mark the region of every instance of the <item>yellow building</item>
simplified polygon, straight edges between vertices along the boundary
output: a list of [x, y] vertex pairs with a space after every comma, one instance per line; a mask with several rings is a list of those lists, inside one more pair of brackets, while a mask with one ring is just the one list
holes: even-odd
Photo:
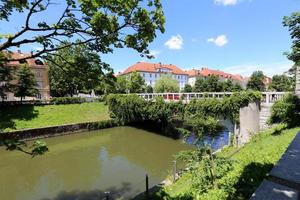
[[[14, 75], [16, 71], [22, 64], [26, 64], [28, 65], [35, 76], [36, 82], [36, 88], [38, 89], [39, 93], [36, 97], [27, 97], [23, 100], [32, 100], [37, 99], [42, 100], [49, 99], [50, 97], [50, 88], [49, 83], [48, 68], [46, 64], [41, 60], [36, 58], [31, 58], [26, 60], [18, 61], [11, 61], [6, 64], [5, 67], [8, 67], [12, 69], [13, 77], [15, 77]], [[23, 58], [30, 56], [30, 54], [23, 53], [20, 51], [16, 52], [9, 52], [10, 58], [14, 59], [18, 59]], [[19, 97], [15, 97], [13, 93], [8, 93], [6, 99], [3, 100], [8, 101], [19, 101], [20, 99]], [[17, 82], [15, 78], [12, 80], [12, 84]]]

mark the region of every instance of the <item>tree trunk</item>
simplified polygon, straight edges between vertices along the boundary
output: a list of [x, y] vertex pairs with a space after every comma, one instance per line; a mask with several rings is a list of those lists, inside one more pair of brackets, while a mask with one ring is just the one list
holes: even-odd
[[296, 65], [296, 82], [295, 93], [300, 99], [300, 66], [298, 65]]

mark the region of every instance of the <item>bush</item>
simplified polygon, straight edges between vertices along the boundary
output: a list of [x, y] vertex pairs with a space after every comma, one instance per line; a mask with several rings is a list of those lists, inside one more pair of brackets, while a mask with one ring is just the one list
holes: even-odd
[[[176, 197], [187, 194], [191, 196], [191, 199], [206, 200], [226, 200], [230, 199], [243, 200], [249, 199], [253, 193], [267, 175], [274, 165], [280, 158], [292, 140], [299, 131], [299, 128], [284, 130], [281, 134], [277, 135], [276, 132], [277, 132], [285, 127], [283, 124], [256, 135], [243, 148], [239, 149], [231, 147], [219, 153], [215, 154], [213, 166], [208, 162], [203, 162], [203, 159], [201, 150], [195, 150], [183, 152], [179, 155], [176, 158], [188, 164], [187, 169], [173, 185], [164, 187], [160, 193], [166, 199], [180, 199]], [[213, 171], [214, 179], [211, 179], [210, 169], [214, 169]], [[212, 184], [210, 180], [214, 180], [215, 184]]]
[[80, 104], [85, 102], [87, 101], [83, 98], [79, 97], [54, 97], [49, 101], [52, 103], [56, 105], [65, 104]]
[[283, 98], [283, 99], [276, 102], [274, 104], [272, 107], [271, 116], [269, 120], [269, 123], [285, 123], [290, 127], [294, 127], [300, 125], [300, 100], [296, 95], [292, 94], [288, 94], [288, 95]]
[[90, 130], [96, 130], [101, 129], [114, 127], [119, 126], [119, 123], [115, 120], [104, 120], [106, 121], [101, 121], [88, 124], [88, 127], [86, 127]]

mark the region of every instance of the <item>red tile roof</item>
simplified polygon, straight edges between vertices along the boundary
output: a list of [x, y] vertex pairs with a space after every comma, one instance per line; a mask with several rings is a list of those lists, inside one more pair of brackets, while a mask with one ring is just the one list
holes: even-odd
[[176, 66], [171, 64], [167, 65], [169, 64], [153, 63], [139, 62], [135, 64], [126, 69], [123, 73], [123, 74], [127, 74], [135, 71], [142, 72], [151, 72], [156, 73], [154, 72], [159, 72], [159, 69], [163, 69], [165, 68], [170, 70], [173, 74], [188, 75], [187, 73]]
[[[5, 54], [8, 54], [11, 59], [20, 59], [28, 57], [32, 54], [28, 53], [16, 52], [12, 52], [8, 51], [10, 52], [5, 52]], [[28, 58], [30, 59], [26, 59], [26, 63], [30, 66], [33, 67], [31, 66], [40, 67], [44, 67], [45, 65], [44, 61], [43, 63], [42, 61], [41, 64], [39, 64], [35, 63], [39, 60], [40, 61], [39, 59], [35, 58]], [[7, 64], [7, 66], [18, 66], [23, 63], [19, 61], [9, 61]]]
[[203, 68], [200, 70], [195, 69], [189, 70], [187, 72], [191, 77], [196, 76], [201, 76], [205, 77], [213, 75], [220, 77], [227, 78], [227, 79], [231, 79], [239, 81], [242, 81], [244, 78], [240, 75], [236, 75], [228, 73], [218, 70], [211, 69], [205, 68]]

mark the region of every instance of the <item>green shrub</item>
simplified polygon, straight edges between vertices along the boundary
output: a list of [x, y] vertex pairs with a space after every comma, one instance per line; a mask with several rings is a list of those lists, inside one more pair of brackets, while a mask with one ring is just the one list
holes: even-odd
[[85, 102], [87, 101], [83, 98], [79, 97], [54, 97], [49, 101], [52, 103], [56, 105], [65, 104], [80, 104]]
[[[186, 170], [181, 176], [173, 185], [164, 187], [159, 194], [168, 199], [177, 199], [177, 197], [187, 194], [193, 198], [191, 199], [208, 200], [226, 200], [230, 199], [245, 200], [250, 198], [253, 193], [270, 171], [283, 154], [290, 143], [299, 131], [299, 128], [285, 130], [280, 134], [276, 134], [277, 131], [283, 129], [286, 125], [280, 125], [254, 136], [249, 143], [247, 143], [242, 149], [236, 149], [232, 147], [214, 155], [214, 159], [213, 166], [203, 155], [203, 151], [199, 150], [195, 150], [183, 152], [176, 157], [188, 164], [187, 167], [191, 170]], [[214, 169], [212, 174], [210, 169]]]
[[111, 94], [107, 96], [106, 100], [107, 104], [108, 104], [110, 117], [116, 119], [121, 125], [128, 124], [139, 122], [145, 120], [145, 116], [147, 109], [146, 110], [147, 103], [146, 101], [135, 94], [127, 95], [115, 94]]
[[[207, 98], [191, 101], [188, 105], [184, 105], [181, 101], [168, 103], [161, 97], [156, 98], [155, 101], [147, 101], [135, 94], [126, 95], [120, 94], [111, 94], [107, 96], [106, 101], [109, 107], [110, 117], [117, 120], [121, 124], [135, 124], [139, 122], [151, 121], [161, 125], [163, 127], [173, 127], [172, 120], [173, 119], [184, 121], [187, 127], [192, 127], [193, 131], [200, 137], [205, 133], [215, 134], [219, 132], [223, 129], [218, 119], [220, 116], [224, 116], [230, 119], [234, 122], [238, 122], [240, 107], [248, 105], [251, 102], [259, 101], [262, 95], [258, 92], [247, 91], [247, 92], [236, 93], [228, 97], [224, 97], [223, 99]], [[182, 130], [177, 130], [177, 132], [182, 132]], [[176, 131], [173, 128], [172, 131]]]
[[103, 121], [95, 122], [88, 124], [88, 127], [86, 127], [90, 130], [96, 130], [101, 129], [114, 127], [119, 126], [119, 123], [115, 120], [107, 120]]
[[292, 94], [288, 94], [288, 95], [283, 98], [283, 99], [276, 102], [274, 104], [272, 107], [271, 116], [269, 120], [269, 123], [285, 123], [290, 127], [294, 127], [300, 125], [300, 100], [296, 95]]

